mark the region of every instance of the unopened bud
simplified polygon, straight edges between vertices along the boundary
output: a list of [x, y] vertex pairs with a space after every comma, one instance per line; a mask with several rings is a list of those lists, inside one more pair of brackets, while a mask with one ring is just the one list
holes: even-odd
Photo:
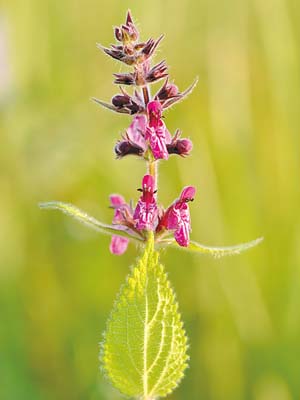
[[140, 147], [131, 143], [130, 141], [126, 140], [122, 141], [120, 141], [116, 143], [115, 150], [114, 148], [117, 158], [122, 158], [127, 155], [133, 155], [142, 156], [144, 152], [144, 150]]
[[128, 11], [126, 21], [127, 22], [119, 27], [115, 27], [114, 30], [115, 38], [119, 41], [125, 43], [123, 44], [127, 44], [130, 42], [134, 42], [138, 39], [139, 35], [138, 31], [135, 25], [134, 25], [130, 11]]
[[142, 62], [151, 57], [156, 49], [158, 45], [163, 38], [163, 35], [162, 35], [156, 40], [155, 40], [151, 38], [145, 43], [141, 49], [141, 53], [138, 59], [141, 63]]
[[168, 69], [167, 65], [165, 61], [163, 61], [153, 67], [147, 74], [146, 77], [146, 81], [149, 83], [154, 82], [160, 79], [164, 78], [168, 76], [167, 69]]
[[182, 157], [187, 156], [189, 155], [192, 150], [193, 146], [192, 142], [188, 139], [186, 138], [182, 138], [184, 139], [180, 139], [176, 140], [170, 144], [167, 145], [167, 149], [169, 154], [176, 154], [182, 156]]
[[141, 109], [140, 105], [135, 102], [130, 96], [125, 93], [124, 94], [120, 94], [116, 95], [112, 98], [112, 103], [117, 109], [122, 110], [120, 109], [128, 110], [129, 115], [130, 114], [134, 114], [140, 111], [141, 111]]
[[158, 92], [155, 97], [159, 99], [160, 100], [166, 100], [173, 97], [178, 96], [179, 92], [178, 87], [174, 84], [169, 84], [167, 80], [165, 83]]
[[134, 85], [135, 83], [135, 79], [134, 74], [130, 73], [119, 73], [121, 74], [116, 73], [115, 75], [114, 73], [115, 78], [116, 78], [114, 82], [115, 84], [124, 85]]

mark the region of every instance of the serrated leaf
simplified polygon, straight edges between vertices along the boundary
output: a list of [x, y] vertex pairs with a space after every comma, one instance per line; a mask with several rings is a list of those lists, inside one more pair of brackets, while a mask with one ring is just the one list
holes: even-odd
[[141, 241], [143, 240], [141, 236], [126, 227], [122, 225], [111, 225], [105, 224], [99, 221], [95, 218], [89, 215], [72, 204], [56, 201], [49, 202], [39, 203], [39, 207], [42, 209], [52, 209], [61, 211], [65, 214], [70, 216], [87, 226], [98, 232], [105, 234], [112, 235], [116, 235], [129, 238], [135, 240]]
[[101, 361], [106, 374], [114, 386], [126, 395], [147, 400], [165, 396], [175, 388], [182, 377], [187, 364], [187, 341], [173, 290], [171, 288], [163, 267], [159, 262], [158, 253], [154, 251], [154, 240], [152, 235], [142, 255], [128, 277], [126, 283], [122, 288], [109, 319], [101, 348]]
[[263, 241], [262, 237], [255, 240], [245, 243], [235, 245], [231, 246], [217, 247], [204, 245], [197, 242], [191, 241], [188, 247], [180, 247], [174, 239], [165, 239], [160, 241], [159, 244], [166, 245], [170, 245], [170, 246], [193, 252], [210, 255], [216, 258], [220, 258], [224, 256], [229, 256], [239, 254], [257, 245]]

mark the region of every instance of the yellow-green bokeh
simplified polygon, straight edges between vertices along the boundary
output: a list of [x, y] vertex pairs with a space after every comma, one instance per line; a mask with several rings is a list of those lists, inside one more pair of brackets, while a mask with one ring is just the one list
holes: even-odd
[[56, 212], [42, 212], [37, 207], [38, 201], [57, 200], [71, 202], [108, 223], [112, 215], [108, 207], [108, 195], [114, 191], [136, 200], [145, 165], [135, 158], [115, 161], [112, 148], [131, 119], [102, 110], [88, 99], [94, 96], [108, 101], [119, 89], [112, 84], [112, 73], [125, 69], [96, 50], [95, 42], [112, 43], [112, 26], [123, 22], [126, 10], [130, 7], [144, 37], [167, 34], [155, 60], [165, 58], [170, 65], [170, 76], [182, 90], [198, 75], [198, 86], [187, 100], [168, 112], [165, 121], [172, 132], [179, 128], [194, 141], [194, 150], [191, 157], [184, 159], [174, 157], [160, 165], [159, 198], [165, 206], [177, 196], [182, 186], [193, 183], [198, 189], [196, 200], [192, 205], [193, 238], [208, 245], [229, 245], [251, 240], [262, 235], [266, 238], [262, 245], [242, 255], [218, 261], [173, 250], [162, 255], [178, 298], [190, 343], [190, 366], [181, 385], [169, 398], [196, 400], [291, 400], [300, 398], [300, 161], [300, 24], [300, 3], [294, 0], [196, 0], [136, 2], [93, 0], [3, 0], [0, 4], [0, 321], [0, 398], [4, 400], [56, 400], [91, 399], [116, 400], [121, 398], [105, 381], [98, 369], [98, 344], [116, 294], [136, 256], [133, 245], [123, 257], [114, 257], [108, 251], [109, 237], [101, 237]]

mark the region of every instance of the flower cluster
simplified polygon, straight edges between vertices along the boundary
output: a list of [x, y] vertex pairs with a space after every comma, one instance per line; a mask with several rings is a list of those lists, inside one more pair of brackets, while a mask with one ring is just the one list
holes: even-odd
[[[110, 195], [110, 205], [114, 210], [113, 224], [126, 227], [129, 234], [139, 234], [145, 241], [147, 237], [147, 231], [153, 231], [158, 239], [173, 232], [175, 239], [180, 246], [187, 247], [189, 243], [189, 237], [191, 226], [188, 202], [193, 200], [195, 193], [195, 188], [191, 186], [184, 188], [179, 198], [165, 210], [157, 204], [156, 193], [156, 163], [161, 159], [167, 160], [171, 154], [179, 155], [183, 157], [189, 155], [193, 146], [189, 138], [182, 138], [179, 130], [172, 136], [163, 120], [163, 111], [187, 96], [193, 89], [195, 83], [185, 91], [181, 93], [175, 84], [169, 82], [168, 67], [164, 60], [151, 67], [151, 60], [154, 53], [163, 36], [155, 40], [151, 38], [145, 42], [139, 42], [139, 33], [132, 19], [130, 12], [128, 12], [125, 24], [114, 29], [115, 37], [118, 42], [108, 48], [98, 45], [106, 54], [119, 61], [133, 67], [133, 72], [114, 74], [116, 84], [121, 85], [119, 94], [113, 96], [110, 104], [94, 99], [97, 103], [115, 112], [133, 115], [132, 121], [120, 140], [115, 144], [115, 153], [118, 159], [128, 155], [135, 155], [143, 158], [148, 162], [149, 174], [145, 175], [142, 181], [141, 196], [134, 210], [120, 195]], [[110, 246], [111, 253], [122, 254], [127, 250], [129, 239], [117, 235], [113, 235]], [[152, 97], [149, 85], [162, 79], [166, 80], [159, 89]], [[125, 85], [134, 87], [131, 95], [121, 86]]]
[[[133, 68], [131, 72], [114, 74], [116, 84], [120, 85], [120, 93], [115, 95], [109, 103], [94, 99], [100, 105], [115, 112], [132, 116], [132, 121], [114, 147], [116, 157], [120, 159], [128, 155], [134, 155], [145, 160], [147, 167], [147, 172], [142, 181], [141, 195], [136, 205], [131, 202], [127, 203], [122, 196], [116, 194], [110, 195], [110, 205], [114, 212], [113, 220], [111, 225], [102, 223], [71, 204], [60, 202], [48, 202], [39, 204], [41, 208], [50, 209], [57, 209], [73, 217], [96, 231], [112, 235], [110, 250], [113, 254], [122, 254], [126, 251], [129, 241], [137, 243], [146, 243], [150, 237], [149, 232], [153, 232], [156, 244], [163, 247], [177, 245], [199, 253], [210, 254], [217, 257], [232, 254], [237, 254], [258, 244], [262, 238], [250, 242], [228, 247], [211, 247], [195, 242], [190, 242], [191, 221], [188, 203], [194, 199], [196, 189], [192, 186], [188, 186], [183, 189], [179, 197], [165, 210], [157, 201], [157, 172], [159, 160], [168, 160], [170, 155], [188, 156], [191, 152], [193, 146], [190, 139], [181, 137], [181, 131], [177, 129], [173, 136], [169, 131], [164, 121], [164, 111], [186, 97], [196, 85], [196, 81], [187, 89], [181, 93], [175, 84], [170, 82], [167, 63], [163, 60], [152, 66], [152, 58], [163, 36], [156, 39], [151, 38], [144, 42], [140, 40], [139, 33], [128, 11], [125, 23], [119, 27], [115, 27], [114, 32], [117, 43], [109, 47], [97, 46], [109, 56]], [[164, 79], [160, 88], [152, 96], [150, 85]], [[123, 86], [132, 87], [130, 95]]]
[[[187, 138], [181, 138], [181, 133], [178, 129], [172, 137], [163, 120], [163, 111], [184, 98], [192, 91], [196, 83], [195, 81], [188, 89], [181, 93], [175, 84], [169, 83], [168, 66], [164, 60], [151, 67], [151, 60], [154, 53], [163, 36], [155, 40], [151, 38], [145, 42], [139, 42], [139, 33], [133, 22], [130, 12], [128, 12], [125, 24], [114, 29], [115, 37], [119, 44], [113, 45], [108, 48], [98, 45], [105, 53], [115, 59], [133, 67], [133, 72], [114, 74], [116, 84], [134, 87], [132, 94], [127, 93], [124, 88], [120, 86], [120, 93], [114, 96], [109, 104], [97, 99], [93, 99], [99, 104], [115, 112], [133, 115], [132, 122], [115, 147], [115, 152], [118, 159], [130, 154], [142, 157], [149, 161], [152, 156], [155, 160], [168, 158], [170, 154], [185, 156], [189, 155], [192, 149], [192, 142]], [[166, 79], [159, 90], [151, 97], [149, 85], [162, 79]]]
[[[188, 202], [193, 201], [195, 193], [195, 188], [191, 186], [185, 187], [182, 191], [180, 197], [177, 199], [165, 210], [157, 206], [155, 184], [153, 176], [147, 174], [143, 177], [142, 184], [142, 188], [138, 189], [142, 194], [134, 210], [129, 204], [127, 204], [122, 196], [115, 194], [110, 196], [110, 200], [111, 206], [114, 210], [113, 224], [124, 225], [129, 229], [128, 233], [134, 234], [137, 230], [146, 240], [146, 235], [149, 230], [154, 232], [156, 237], [161, 238], [173, 231], [175, 239], [180, 246], [187, 247], [189, 244], [189, 235], [191, 228], [190, 216]], [[126, 250], [130, 239], [121, 237], [117, 235], [113, 235], [111, 241], [110, 250], [113, 254], [122, 255]]]

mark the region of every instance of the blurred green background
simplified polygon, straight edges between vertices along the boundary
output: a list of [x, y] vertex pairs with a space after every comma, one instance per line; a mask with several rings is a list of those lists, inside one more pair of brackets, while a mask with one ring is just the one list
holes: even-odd
[[109, 194], [115, 191], [135, 200], [145, 165], [134, 157], [116, 161], [113, 154], [113, 145], [130, 122], [130, 118], [108, 112], [90, 101], [92, 95], [107, 101], [119, 90], [112, 83], [112, 73], [126, 70], [96, 49], [95, 42], [107, 45], [113, 41], [112, 27], [124, 21], [126, 9], [130, 7], [144, 38], [167, 34], [155, 60], [165, 58], [170, 65], [171, 76], [182, 90], [198, 75], [199, 82], [191, 97], [166, 114], [166, 122], [172, 133], [178, 128], [195, 143], [192, 156], [184, 160], [177, 157], [161, 163], [159, 200], [166, 205], [178, 195], [183, 185], [192, 184], [198, 187], [197, 197], [191, 207], [194, 239], [209, 245], [229, 245], [265, 236], [263, 244], [245, 254], [227, 259], [215, 260], [174, 250], [165, 252], [162, 257], [176, 292], [189, 338], [191, 362], [185, 378], [169, 399], [242, 400], [283, 400], [300, 399], [300, 218], [299, 166], [300, 90], [300, 3], [295, 0], [196, 0], [136, 2], [93, 0], [4, 0], [0, 5], [0, 210], [0, 400], [121, 399], [120, 395], [104, 380], [98, 369], [98, 345], [116, 295], [137, 253], [133, 245], [123, 257], [112, 256], [108, 250], [109, 238], [99, 236], [59, 213], [39, 211], [38, 201], [57, 200], [71, 202], [106, 222], [111, 221], [112, 213], [107, 207]]

